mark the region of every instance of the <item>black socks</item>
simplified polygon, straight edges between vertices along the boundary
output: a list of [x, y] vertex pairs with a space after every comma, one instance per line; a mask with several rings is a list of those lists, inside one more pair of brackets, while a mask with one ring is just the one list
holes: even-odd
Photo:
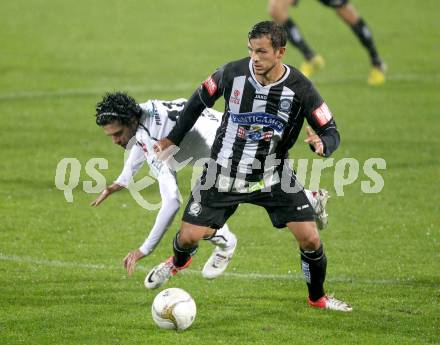
[[288, 18], [286, 22], [284, 23], [284, 27], [287, 33], [287, 37], [289, 41], [290, 42], [301, 51], [307, 61], [313, 58], [315, 54], [308, 45], [303, 38], [301, 33], [296, 25], [291, 18]]
[[326, 274], [327, 261], [322, 244], [317, 250], [313, 251], [308, 251], [301, 249], [301, 265], [303, 273], [305, 277], [309, 292], [309, 296], [312, 301], [315, 301], [324, 296], [325, 294], [323, 285], [325, 280]]
[[179, 234], [178, 232], [175, 237], [173, 242], [174, 258], [174, 265], [178, 267], [182, 267], [183, 266], [189, 261], [190, 257], [194, 255], [197, 251], [198, 245], [186, 248], [182, 247], [178, 242]]
[[374, 66], [381, 67], [382, 62], [379, 56], [374, 43], [371, 32], [366, 24], [362, 18], [359, 18], [358, 22], [351, 26], [352, 30], [358, 38], [361, 43], [367, 50], [370, 56], [371, 62]]

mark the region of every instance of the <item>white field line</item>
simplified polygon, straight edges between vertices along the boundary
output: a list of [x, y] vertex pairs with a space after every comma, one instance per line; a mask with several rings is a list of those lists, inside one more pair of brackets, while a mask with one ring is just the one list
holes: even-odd
[[[84, 269], [91, 270], [123, 270], [122, 261], [120, 265], [94, 264], [88, 264], [55, 260], [43, 260], [30, 257], [14, 256], [6, 255], [0, 252], [0, 261], [4, 261], [16, 263], [32, 264], [42, 266], [66, 268]], [[300, 281], [304, 280], [302, 274], [278, 274], [225, 272], [223, 276], [228, 278], [248, 280], [285, 280]], [[395, 279], [353, 279], [346, 277], [331, 277], [326, 280], [330, 282], [355, 283], [381, 285], [403, 285], [411, 283], [412, 279], [403, 280]], [[201, 275], [201, 271], [190, 269], [186, 269], [180, 273], [182, 274]], [[148, 272], [152, 267], [147, 267], [142, 265], [138, 265], [137, 268]]]
[[[8, 93], [0, 94], [0, 101], [26, 99], [51, 98], [58, 97], [81, 96], [101, 96], [107, 91], [113, 91], [113, 89], [99, 88], [93, 88], [89, 89], [64, 89], [52, 91], [19, 91]], [[161, 84], [135, 85], [118, 87], [119, 90], [130, 92], [146, 92], [145, 99], [150, 97], [147, 93], [162, 92], [183, 92], [188, 93], [194, 90], [198, 87], [198, 82], [193, 83]], [[386, 77], [388, 81], [413, 82], [440, 82], [440, 74], [422, 75], [424, 74], [394, 74]], [[365, 75], [360, 75], [347, 78], [318, 78], [315, 80], [316, 84], [324, 85], [335, 84], [342, 84], [348, 82], [365, 82]]]

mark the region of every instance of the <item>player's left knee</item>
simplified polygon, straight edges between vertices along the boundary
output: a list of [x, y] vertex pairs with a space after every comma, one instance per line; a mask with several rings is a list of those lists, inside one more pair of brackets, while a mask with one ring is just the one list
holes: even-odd
[[309, 250], [316, 250], [321, 246], [321, 242], [320, 238], [318, 234], [312, 233], [301, 241], [300, 246], [302, 249]]

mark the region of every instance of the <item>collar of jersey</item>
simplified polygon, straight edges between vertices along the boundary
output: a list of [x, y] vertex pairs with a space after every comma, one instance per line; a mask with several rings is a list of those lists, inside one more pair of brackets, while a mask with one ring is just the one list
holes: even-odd
[[286, 69], [284, 74], [282, 78], [275, 82], [264, 86], [260, 84], [255, 75], [252, 66], [252, 61], [250, 58], [249, 63], [249, 70], [251, 74], [252, 78], [255, 82], [259, 88], [268, 88], [268, 89], [283, 82], [285, 80], [286, 80], [290, 73], [290, 69], [287, 65], [283, 64], [283, 65]]

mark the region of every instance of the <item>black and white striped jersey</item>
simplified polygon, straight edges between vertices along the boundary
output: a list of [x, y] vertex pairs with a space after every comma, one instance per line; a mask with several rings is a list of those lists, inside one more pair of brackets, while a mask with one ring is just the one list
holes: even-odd
[[[324, 152], [326, 156], [330, 155], [336, 148], [339, 142], [339, 136], [331, 113], [322, 98], [309, 80], [293, 67], [284, 64], [285, 73], [277, 82], [267, 85], [261, 85], [257, 80], [254, 74], [250, 58], [245, 58], [224, 65], [203, 82], [201, 86], [191, 98], [189, 103], [202, 102], [204, 107], [212, 107], [216, 100], [222, 96], [225, 100], [225, 109], [220, 126], [217, 131], [211, 152], [211, 158], [216, 161], [218, 165], [229, 168], [232, 175], [239, 173], [246, 176], [247, 181], [256, 181], [261, 179], [265, 166], [266, 157], [275, 153], [277, 158], [286, 158], [288, 149], [294, 144], [297, 139], [305, 119], [321, 138], [324, 144]], [[181, 141], [186, 132], [198, 115], [189, 113], [195, 108], [188, 104], [183, 111], [175, 127], [168, 136], [170, 140], [177, 144]]]

